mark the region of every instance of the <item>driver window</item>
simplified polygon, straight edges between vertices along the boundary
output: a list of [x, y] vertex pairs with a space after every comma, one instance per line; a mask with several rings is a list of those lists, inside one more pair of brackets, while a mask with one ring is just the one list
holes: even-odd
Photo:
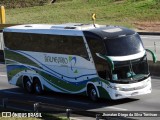
[[110, 75], [109, 72], [109, 68], [106, 60], [103, 59], [97, 56], [96, 53], [98, 53], [103, 55], [107, 54], [104, 52], [106, 52], [104, 44], [102, 40], [101, 39], [97, 39], [89, 37], [86, 38], [91, 52], [95, 65], [97, 72], [99, 76], [100, 77], [104, 79], [106, 79], [110, 78], [109, 75]]

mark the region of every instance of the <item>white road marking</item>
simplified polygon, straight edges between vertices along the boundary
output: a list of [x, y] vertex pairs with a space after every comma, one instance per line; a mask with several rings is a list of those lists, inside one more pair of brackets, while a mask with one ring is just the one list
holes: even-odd
[[160, 40], [160, 37], [152, 37], [154, 36], [149, 37], [145, 37], [141, 36], [142, 39], [153, 39], [151, 40], [155, 39]]
[[153, 38], [151, 39], [160, 40], [160, 38]]
[[145, 46], [146, 48], [150, 47], [151, 48], [155, 46]]
[[0, 77], [6, 77], [7, 75], [0, 74]]
[[103, 107], [106, 109], [110, 108], [108, 109], [114, 109], [118, 110], [127, 111], [127, 109], [117, 107], [113, 107], [112, 106], [108, 107]]
[[81, 102], [69, 100], [68, 102], [79, 104], [83, 104], [86, 105], [90, 103], [87, 103]]
[[[87, 118], [88, 118], [90, 117], [79, 117], [81, 118], [74, 117], [70, 117], [71, 120], [83, 120]], [[89, 118], [91, 119], [89, 120], [93, 119], [95, 118]]]
[[140, 38], [144, 38], [144, 39], [149, 37], [142, 37]]
[[54, 100], [56, 98], [47, 97], [41, 96], [37, 96], [35, 97], [46, 99]]
[[25, 93], [22, 93], [16, 92], [8, 91], [3, 91], [3, 92], [11, 94], [16, 94], [21, 95]]

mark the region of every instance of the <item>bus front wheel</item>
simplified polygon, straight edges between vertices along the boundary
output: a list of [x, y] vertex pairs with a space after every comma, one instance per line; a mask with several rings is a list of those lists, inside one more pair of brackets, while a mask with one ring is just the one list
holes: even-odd
[[97, 92], [94, 86], [90, 86], [89, 89], [88, 94], [91, 100], [95, 102], [98, 101], [98, 97]]

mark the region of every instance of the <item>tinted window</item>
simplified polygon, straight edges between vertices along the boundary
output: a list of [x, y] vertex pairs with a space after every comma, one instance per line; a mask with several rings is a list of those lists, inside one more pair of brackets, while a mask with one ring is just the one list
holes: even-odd
[[102, 56], [105, 52], [105, 48], [104, 43], [101, 39], [97, 39], [93, 37], [86, 37], [86, 39], [88, 43], [90, 50], [92, 54], [92, 55], [95, 65], [98, 75], [102, 78], [105, 79], [109, 78], [110, 73], [108, 72], [110, 72], [109, 69], [107, 62], [103, 59], [97, 56], [96, 53], [102, 54]]
[[86, 50], [85, 44], [84, 44], [82, 36], [72, 36], [54, 35], [40, 34], [22, 33], [16, 33], [4, 32], [4, 38], [5, 46], [10, 49], [15, 50], [32, 51], [39, 52], [54, 53], [63, 54], [78, 55], [88, 59], [88, 54]]
[[123, 79], [127, 82], [128, 80], [131, 81], [131, 80], [131, 79], [128, 78], [132, 78], [130, 77], [134, 78], [132, 80], [136, 80], [137, 80], [144, 77], [149, 74], [149, 72], [147, 60], [146, 55], [143, 57], [138, 59], [127, 61], [117, 61], [113, 62], [115, 63], [115, 69], [112, 73], [117, 75], [117, 76], [119, 80]]
[[105, 39], [105, 43], [107, 51], [107, 55], [110, 56], [124, 56], [138, 53], [144, 50], [144, 48], [141, 40], [138, 34], [133, 34], [135, 35], [124, 36], [126, 37], [120, 37], [112, 39]]

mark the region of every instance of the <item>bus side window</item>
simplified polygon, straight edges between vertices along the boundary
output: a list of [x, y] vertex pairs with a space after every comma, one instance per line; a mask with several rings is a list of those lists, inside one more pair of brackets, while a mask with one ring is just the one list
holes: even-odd
[[108, 79], [110, 78], [109, 67], [107, 61], [106, 61], [103, 59], [97, 56], [96, 53], [99, 53], [103, 55], [105, 54], [105, 48], [104, 44], [102, 40], [88, 37], [86, 37], [91, 53], [94, 61], [97, 72], [99, 76], [100, 77], [104, 79]]
[[63, 49], [63, 50], [62, 54], [75, 55], [80, 56], [86, 59], [90, 58], [88, 56], [88, 55], [87, 51], [85, 47], [85, 45], [83, 41], [83, 38], [80, 36], [63, 36], [59, 44], [61, 45], [59, 47]]
[[27, 42], [24, 44], [24, 41], [28, 41], [29, 37], [28, 34], [19, 33], [5, 32], [4, 35], [4, 40], [5, 38], [4, 42], [6, 47], [14, 50], [23, 50], [24, 48], [24, 50], [28, 49]]
[[89, 60], [89, 58], [85, 45], [82, 37], [80, 38], [74, 38], [76, 39], [72, 40], [72, 44], [73, 52], [72, 50], [73, 54], [78, 55], [88, 60]]
[[[87, 51], [84, 43], [83, 38], [82, 36], [75, 36], [57, 35], [43, 34], [25, 33], [14, 33], [6, 32], [8, 33], [4, 33], [5, 41], [5, 46], [9, 48], [15, 50], [31, 51], [38, 52], [51, 53], [62, 54], [75, 55], [80, 56], [88, 60], [89, 59]], [[25, 40], [25, 45], [24, 43]]]

